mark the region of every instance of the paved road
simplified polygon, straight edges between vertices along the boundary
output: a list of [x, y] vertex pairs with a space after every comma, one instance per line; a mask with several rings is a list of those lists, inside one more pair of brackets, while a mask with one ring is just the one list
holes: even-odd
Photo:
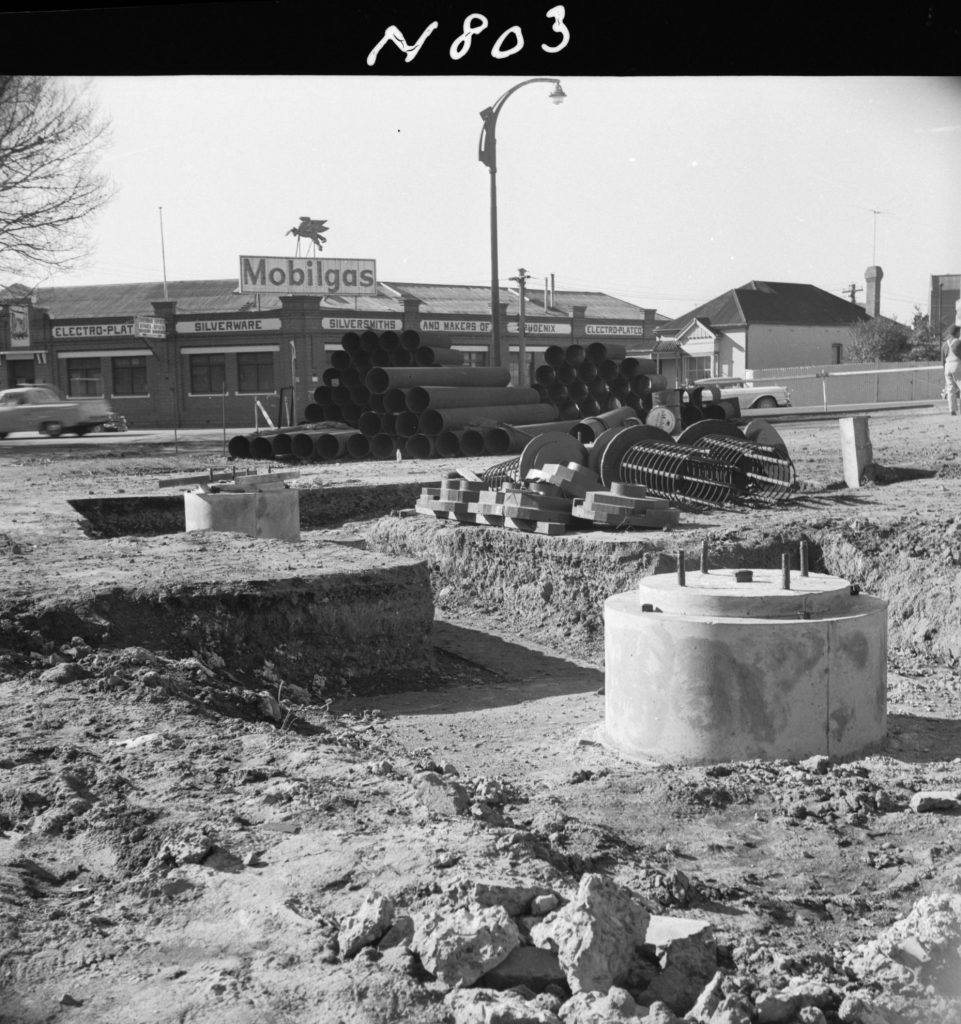
[[[91, 448], [109, 450], [135, 445], [154, 447], [167, 450], [181, 444], [186, 449], [199, 446], [207, 447], [220, 441], [226, 456], [226, 444], [235, 434], [250, 433], [249, 428], [233, 427], [225, 432], [220, 428], [170, 430], [158, 429], [135, 429], [120, 433], [92, 433], [80, 438], [73, 435], [65, 435], [55, 439], [28, 432], [11, 433], [0, 442], [0, 455], [16, 452], [34, 452], [46, 450], [87, 450]], [[866, 415], [873, 419], [917, 418], [938, 415], [944, 411], [940, 402], [936, 405], [915, 403], [901, 406], [858, 406], [824, 411], [820, 408], [764, 410], [763, 415], [754, 413], [746, 415], [744, 419], [766, 418], [787, 440], [793, 428], [834, 428], [841, 417]]]

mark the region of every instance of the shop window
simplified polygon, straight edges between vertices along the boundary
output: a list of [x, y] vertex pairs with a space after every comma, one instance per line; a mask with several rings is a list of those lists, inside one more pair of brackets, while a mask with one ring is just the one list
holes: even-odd
[[67, 359], [67, 392], [70, 397], [102, 397], [104, 392], [101, 362], [99, 358], [83, 359]]
[[112, 369], [113, 396], [147, 396], [146, 357], [135, 357], [115, 357], [111, 359]]
[[205, 395], [222, 394], [225, 389], [225, 356], [221, 354], [200, 354], [189, 356], [190, 393], [196, 395]]
[[473, 367], [487, 367], [489, 364], [489, 353], [486, 351], [463, 351], [463, 365]]
[[255, 394], [271, 393], [275, 390], [274, 373], [274, 356], [272, 352], [238, 353], [238, 393]]

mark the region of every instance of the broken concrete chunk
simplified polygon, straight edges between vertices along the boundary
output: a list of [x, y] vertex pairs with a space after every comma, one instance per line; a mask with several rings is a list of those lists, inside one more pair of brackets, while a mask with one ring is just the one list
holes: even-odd
[[716, 971], [712, 978], [702, 990], [693, 1006], [686, 1016], [697, 1021], [705, 1021], [710, 1019], [724, 997], [722, 985], [725, 975], [723, 971]]
[[558, 901], [549, 888], [537, 885], [508, 885], [481, 880], [473, 884], [470, 891], [470, 897], [481, 906], [502, 906], [512, 918], [525, 914], [536, 898], [553, 898], [555, 907]]
[[551, 893], [550, 894], [537, 896], [532, 899], [530, 907], [530, 911], [532, 915], [541, 916], [548, 914], [559, 906], [560, 900], [555, 894]]
[[414, 915], [414, 934], [410, 948], [419, 955], [425, 969], [450, 987], [460, 983], [468, 986], [503, 961], [520, 942], [520, 933], [506, 911], [501, 906], [485, 907], [472, 903], [467, 906], [454, 909], [438, 906], [428, 907]]
[[935, 986], [941, 994], [950, 998], [961, 998], [961, 894], [932, 894], [917, 901], [907, 916], [897, 921], [879, 934], [877, 938], [855, 948], [844, 960], [845, 968], [866, 984], [918, 983]]
[[910, 800], [910, 809], [917, 813], [941, 811], [961, 811], [961, 791], [954, 791], [930, 791], [915, 793]]
[[838, 1011], [838, 1019], [844, 1024], [892, 1024], [891, 1019], [881, 1011], [868, 999], [851, 993], [843, 1001]]
[[435, 772], [424, 772], [415, 777], [417, 800], [431, 812], [442, 816], [451, 817], [463, 814], [467, 809], [470, 802], [465, 788], [459, 783], [443, 778]]
[[724, 998], [708, 1020], [708, 1024], [754, 1024], [754, 1018], [751, 1005], [745, 997], [740, 995], [731, 995]]
[[684, 1014], [694, 1006], [706, 985], [710, 983], [717, 970], [717, 954], [713, 928], [708, 922], [652, 914], [645, 938], [645, 944], [653, 947], [661, 968], [660, 972], [649, 984], [642, 997], [645, 1002], [658, 1000], [667, 1004], [674, 1012]]
[[406, 948], [410, 946], [414, 933], [414, 923], [412, 918], [407, 914], [398, 915], [389, 929], [378, 942], [378, 949], [387, 950], [395, 948]]
[[90, 674], [81, 666], [72, 662], [63, 662], [44, 671], [39, 678], [39, 682], [44, 685], [61, 685], [68, 684], [81, 679], [87, 678]]
[[498, 990], [510, 989], [520, 985], [525, 985], [535, 993], [540, 993], [552, 985], [564, 985], [566, 981], [564, 972], [561, 968], [556, 954], [548, 950], [532, 946], [516, 946], [505, 959], [482, 977], [481, 984], [485, 987]]
[[612, 986], [605, 992], [593, 991], [579, 992], [561, 1006], [559, 1015], [564, 1024], [640, 1024], [647, 1021], [647, 1011], [637, 1004], [629, 992], [617, 986]]
[[569, 904], [552, 914], [531, 930], [532, 943], [556, 951], [572, 992], [606, 991], [612, 986], [625, 981], [637, 959], [636, 949], [643, 944], [650, 919], [649, 913], [630, 890], [599, 874], [585, 874], [581, 880], [577, 894]]
[[514, 1024], [561, 1024], [561, 1019], [549, 1009], [538, 1005], [515, 992], [501, 992], [483, 988], [471, 989], [458, 989], [447, 994], [444, 1001], [453, 1015], [453, 1024], [493, 1024], [499, 1022]]
[[346, 959], [354, 956], [364, 947], [373, 945], [387, 933], [393, 920], [394, 907], [391, 899], [373, 893], [367, 895], [356, 913], [342, 921], [338, 934], [338, 942], [341, 953]]

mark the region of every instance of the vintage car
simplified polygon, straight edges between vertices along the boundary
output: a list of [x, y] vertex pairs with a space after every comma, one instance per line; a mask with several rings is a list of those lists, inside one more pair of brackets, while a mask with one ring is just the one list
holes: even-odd
[[65, 398], [52, 384], [21, 385], [20, 387], [0, 391], [0, 440], [13, 431], [36, 431], [51, 437], [58, 437], [65, 432], [72, 432], [81, 437], [110, 420], [112, 411], [108, 403], [100, 398], [83, 399]]
[[741, 409], [767, 409], [790, 406], [790, 391], [785, 387], [764, 382], [734, 378], [723, 378], [719, 377], [695, 380], [692, 386], [704, 388], [703, 400], [737, 398]]

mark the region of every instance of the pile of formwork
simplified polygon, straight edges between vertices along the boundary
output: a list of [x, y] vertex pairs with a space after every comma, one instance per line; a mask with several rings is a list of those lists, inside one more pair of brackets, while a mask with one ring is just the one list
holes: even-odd
[[421, 336], [418, 331], [346, 333], [304, 412], [305, 422], [293, 427], [236, 435], [227, 446], [232, 458], [303, 460], [424, 458], [507, 454], [521, 449], [533, 434], [546, 430], [572, 430], [582, 421], [615, 411], [642, 419], [666, 383], [653, 361], [628, 357], [624, 345], [550, 346], [545, 353], [546, 365], [537, 367], [532, 387], [512, 387], [508, 368], [465, 366], [449, 335]]
[[668, 500], [650, 495], [644, 486], [615, 483], [605, 490], [595, 470], [574, 462], [565, 465], [549, 464], [530, 471], [523, 483], [504, 482], [493, 488], [481, 477], [461, 474], [448, 476], [439, 487], [424, 487], [414, 509], [417, 513], [468, 524], [493, 526], [555, 536], [573, 529], [597, 526], [607, 529], [672, 529], [679, 524], [680, 513]]

